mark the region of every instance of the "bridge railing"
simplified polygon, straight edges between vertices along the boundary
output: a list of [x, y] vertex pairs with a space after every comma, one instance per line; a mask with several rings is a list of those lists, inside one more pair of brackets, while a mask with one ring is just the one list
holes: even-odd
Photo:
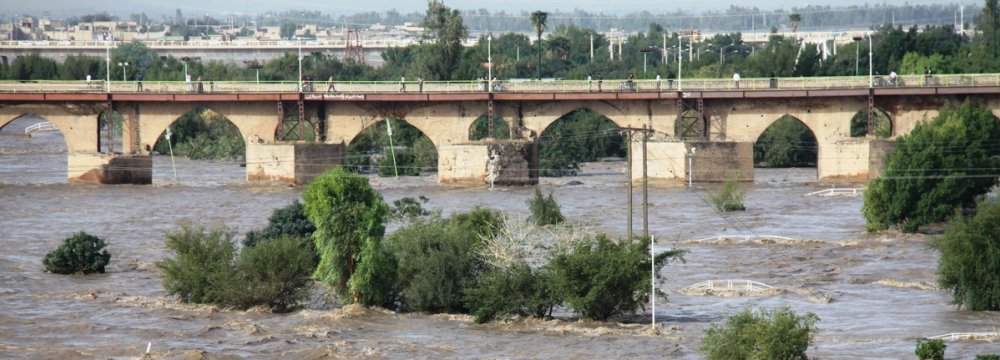
[[[501, 80], [492, 82], [493, 92], [527, 93], [646, 92], [703, 91], [744, 91], [843, 89], [868, 89], [871, 82], [876, 88], [897, 87], [913, 88], [926, 87], [980, 87], [985, 86], [1000, 87], [1000, 74], [968, 74], [964, 75], [914, 75], [898, 76], [894, 80], [881, 76], [870, 79], [866, 76], [846, 77], [757, 78], [743, 79], [737, 82], [731, 79], [654, 79], [624, 80], [620, 79], [588, 80]], [[143, 81], [141, 89], [137, 81], [116, 81], [112, 79], [108, 84], [104, 80], [52, 81], [46, 80], [0, 81], [0, 92], [15, 93], [78, 93], [83, 92], [150, 93], [300, 93], [298, 81], [267, 82], [247, 81]], [[303, 84], [302, 92], [311, 93], [335, 92], [364, 94], [369, 93], [464, 93], [487, 92], [490, 82], [483, 80], [451, 81], [426, 81], [421, 84], [411, 78], [403, 84], [398, 81], [336, 81], [332, 89], [326, 81], [312, 81]]]

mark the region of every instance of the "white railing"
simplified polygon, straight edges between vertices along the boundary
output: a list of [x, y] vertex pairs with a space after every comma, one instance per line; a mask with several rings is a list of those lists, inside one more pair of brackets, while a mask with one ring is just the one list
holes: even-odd
[[694, 242], [703, 242], [722, 241], [733, 240], [740, 241], [763, 240], [777, 240], [788, 241], [795, 240], [794, 238], [772, 235], [720, 235], [716, 236], [692, 240], [689, 241]]
[[709, 280], [697, 283], [686, 287], [681, 290], [690, 291], [699, 291], [703, 290], [718, 291], [741, 291], [756, 292], [773, 290], [775, 287], [756, 281], [743, 279], [737, 280], [730, 280]]
[[58, 130], [55, 125], [49, 122], [42, 122], [31, 125], [25, 128], [25, 134], [29, 135], [40, 132], [51, 131], [56, 131]]
[[987, 341], [989, 342], [1000, 341], [1000, 332], [965, 332], [963, 333], [951, 333], [929, 337], [927, 339], [937, 339], [953, 341], [958, 340]]
[[804, 195], [805, 196], [819, 196], [823, 197], [840, 196], [858, 196], [863, 194], [866, 188], [832, 188], [811, 192]]

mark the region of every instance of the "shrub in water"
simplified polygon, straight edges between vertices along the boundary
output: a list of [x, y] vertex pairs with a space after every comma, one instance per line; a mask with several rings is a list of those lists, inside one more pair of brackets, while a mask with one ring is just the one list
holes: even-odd
[[533, 198], [528, 202], [530, 213], [529, 221], [536, 225], [541, 226], [562, 223], [564, 219], [561, 213], [560, 207], [554, 198], [551, 191], [546, 199], [536, 186]]
[[101, 250], [107, 245], [102, 239], [84, 232], [79, 232], [64, 240], [61, 246], [47, 254], [43, 261], [47, 271], [58, 274], [69, 274], [80, 273], [84, 274], [97, 273], [104, 273], [111, 256], [107, 250]]
[[725, 324], [714, 324], [706, 330], [699, 351], [711, 360], [766, 359], [807, 359], [806, 352], [813, 339], [816, 331], [815, 323], [820, 320], [815, 314], [796, 315], [789, 307], [780, 307], [772, 310], [762, 309], [757, 312], [746, 310], [727, 318]]
[[494, 268], [483, 274], [476, 284], [465, 290], [467, 306], [475, 317], [475, 321], [479, 323], [490, 321], [496, 318], [515, 316], [528, 316], [543, 317], [551, 314], [552, 308], [560, 303], [558, 297], [553, 289], [551, 274], [545, 269], [533, 269], [524, 261], [513, 264], [510, 268]]
[[976, 360], [1000, 360], [1000, 355], [977, 355], [975, 359]]
[[300, 238], [309, 239], [316, 228], [308, 218], [301, 203], [296, 198], [293, 203], [285, 207], [274, 210], [268, 220], [267, 226], [260, 230], [252, 230], [247, 233], [246, 237], [243, 241], [244, 247], [253, 247], [260, 241], [266, 239], [276, 238], [282, 235], [289, 235]]
[[969, 310], [1000, 310], [1000, 204], [981, 203], [975, 217], [970, 219], [957, 215], [953, 218], [941, 239], [934, 245], [940, 252], [938, 267], [938, 281], [942, 289], [951, 290], [953, 297], [953, 302]]
[[425, 204], [430, 200], [421, 194], [418, 198], [407, 197], [394, 201], [390, 211], [390, 216], [395, 219], [410, 219], [422, 216], [426, 216], [430, 213], [427, 210], [423, 208], [423, 204]]
[[738, 175], [726, 179], [722, 186], [718, 192], [710, 195], [710, 200], [716, 210], [721, 212], [738, 211], [746, 210], [743, 201], [745, 192], [738, 190], [738, 182], [737, 184]]
[[235, 243], [236, 231], [222, 226], [206, 227], [202, 225], [184, 223], [178, 230], [167, 234], [166, 246], [175, 254], [157, 264], [162, 271], [163, 284], [168, 294], [177, 296], [182, 302], [201, 303], [244, 309], [260, 305], [268, 306], [274, 311], [284, 311], [295, 305], [303, 296], [315, 264], [312, 253], [302, 247], [299, 239], [287, 235], [261, 242], [238, 254]]
[[235, 257], [237, 252], [234, 240], [236, 235], [232, 230], [219, 226], [206, 229], [203, 225], [183, 223], [178, 230], [167, 234], [166, 246], [175, 255], [156, 264], [161, 269], [163, 286], [168, 294], [177, 296], [181, 302], [214, 304], [221, 305], [226, 304], [231, 297], [229, 293], [235, 280]]
[[915, 350], [915, 353], [920, 360], [943, 360], [946, 346], [942, 339], [933, 339], [929, 340], [918, 340]]
[[[628, 239], [615, 243], [602, 234], [592, 239], [583, 239], [568, 252], [556, 255], [548, 265], [552, 272], [554, 285], [558, 294], [563, 300], [583, 317], [596, 320], [605, 320], [612, 316], [633, 313], [645, 303], [649, 296], [651, 289], [649, 278], [651, 267], [649, 255], [650, 238]], [[672, 258], [680, 258], [684, 252], [680, 250], [673, 250], [658, 254], [655, 259], [656, 274]]]
[[285, 312], [292, 308], [302, 299], [306, 297], [311, 275], [315, 267], [313, 253], [302, 248], [300, 237], [285, 235], [258, 243], [256, 247], [244, 248], [239, 257], [235, 268], [237, 272], [236, 281], [228, 290], [226, 305], [242, 309], [263, 305], [276, 312]]

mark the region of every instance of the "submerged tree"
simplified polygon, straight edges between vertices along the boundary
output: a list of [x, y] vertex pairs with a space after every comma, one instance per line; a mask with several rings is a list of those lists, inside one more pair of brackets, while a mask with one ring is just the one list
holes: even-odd
[[950, 223], [944, 235], [934, 246], [941, 252], [938, 267], [938, 281], [942, 289], [950, 290], [953, 296], [953, 302], [961, 308], [977, 311], [1000, 310], [1000, 203], [980, 204], [975, 216], [969, 220], [958, 214]]

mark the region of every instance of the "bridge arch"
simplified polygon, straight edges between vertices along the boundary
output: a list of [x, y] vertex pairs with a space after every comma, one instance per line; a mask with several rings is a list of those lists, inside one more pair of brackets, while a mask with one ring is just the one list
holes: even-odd
[[98, 142], [97, 133], [99, 124], [98, 115], [106, 107], [102, 104], [66, 104], [62, 105], [50, 104], [24, 104], [0, 107], [0, 129], [16, 119], [26, 116], [32, 116], [44, 119], [52, 124], [63, 134], [67, 152], [71, 153], [78, 152], [98, 152]]
[[818, 163], [819, 144], [816, 135], [804, 122], [797, 118], [786, 114], [771, 122], [769, 126], [754, 141], [753, 161], [755, 167], [816, 167]]
[[[525, 104], [518, 112], [522, 114], [523, 126], [532, 131], [538, 136], [555, 122], [565, 116], [582, 108], [601, 114], [620, 128], [631, 127], [640, 127], [649, 122], [649, 113], [647, 102], [633, 101], [622, 102], [594, 101], [579, 102], [571, 101], [558, 101], [554, 102]], [[505, 114], [512, 110], [506, 109]]]
[[[214, 158], [221, 155], [225, 158], [244, 158], [246, 153], [246, 143], [243, 135], [237, 124], [228, 118], [208, 106], [196, 106], [189, 111], [179, 116], [169, 123], [163, 129], [156, 137], [151, 149], [161, 154], [167, 154], [171, 151], [177, 154], [189, 151], [188, 156], [193, 159], [206, 158]], [[167, 129], [172, 129], [168, 146], [166, 135]], [[186, 142], [190, 148], [186, 149], [178, 147]], [[205, 151], [208, 146], [214, 147], [211, 152]]]
[[[10, 155], [0, 157], [0, 177], [3, 183], [37, 184], [62, 183], [66, 182], [69, 169], [69, 158], [66, 139], [69, 135], [57, 127], [48, 119], [32, 114], [25, 114], [11, 118], [4, 118], [0, 124], [0, 153], [6, 153]], [[33, 127], [30, 136], [25, 134], [28, 127]], [[39, 127], [34, 125], [48, 125]]]
[[[374, 170], [383, 176], [404, 175], [415, 176], [426, 170], [437, 170], [438, 148], [426, 133], [404, 119], [389, 116], [383, 119], [371, 122], [349, 142], [345, 165], [354, 171], [363, 172]], [[389, 130], [391, 125], [391, 137]]]
[[[469, 136], [468, 140], [473, 141], [477, 141], [487, 139], [489, 133], [488, 128], [490, 124], [489, 113], [484, 113], [475, 119], [470, 126], [469, 131]], [[509, 121], [502, 117], [499, 113], [494, 112], [492, 122], [494, 134], [493, 138], [497, 140], [507, 140], [511, 138], [512, 132], [512, 127]]]
[[541, 176], [558, 176], [573, 175], [577, 173], [579, 163], [593, 161], [609, 156], [624, 157], [627, 144], [621, 133], [622, 127], [603, 114], [586, 107], [581, 107], [565, 114], [549, 124], [538, 136], [537, 142], [539, 146], [539, 172]]
[[[875, 136], [882, 139], [892, 137], [894, 130], [894, 123], [890, 114], [884, 110], [875, 106], [872, 110], [874, 121]], [[859, 110], [852, 118], [851, 122], [850, 137], [864, 137], [868, 135], [868, 108]]]

